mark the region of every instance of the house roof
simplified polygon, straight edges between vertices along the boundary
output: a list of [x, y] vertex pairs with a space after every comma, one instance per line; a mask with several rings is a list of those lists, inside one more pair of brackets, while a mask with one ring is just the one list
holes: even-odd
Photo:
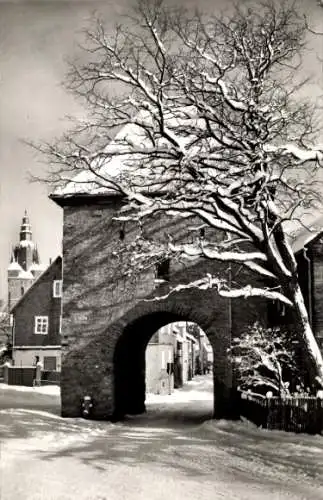
[[299, 223], [295, 223], [294, 228], [288, 231], [289, 233], [289, 238], [291, 245], [292, 249], [295, 254], [312, 243], [322, 234], [323, 230], [323, 215], [319, 215], [309, 216], [306, 218], [304, 218], [303, 224]]
[[23, 271], [23, 269], [19, 264], [18, 262], [14, 261], [10, 263], [7, 269], [9, 271]]
[[[92, 171], [86, 169], [80, 172], [62, 187], [58, 187], [51, 196], [52, 198], [61, 197], [70, 197], [80, 195], [89, 195], [112, 194], [116, 192], [108, 181], [103, 180], [109, 177], [116, 180], [126, 172], [131, 170], [129, 159], [129, 146], [127, 142], [131, 136], [131, 142], [139, 148], [144, 139], [143, 132], [139, 127], [133, 123], [129, 123], [122, 128], [116, 136], [102, 151], [102, 158], [98, 157], [93, 162]], [[130, 158], [135, 159], [132, 153]]]
[[[151, 169], [151, 158], [149, 169], [150, 182], [147, 187], [147, 175], [148, 171], [145, 160], [150, 156], [150, 150], [154, 150], [156, 146], [153, 146], [145, 129], [152, 128], [152, 117], [148, 111], [140, 111], [133, 121], [128, 123], [118, 132], [113, 140], [96, 155], [94, 159], [90, 159], [91, 169], [86, 168], [61, 187], [59, 187], [49, 196], [54, 199], [79, 196], [95, 196], [120, 194], [106, 178], [114, 182], [121, 181], [122, 186], [127, 186], [127, 179], [132, 179], [131, 185], [135, 177], [136, 187], [142, 187], [142, 192], [153, 194], [164, 189], [165, 175], [165, 162], [167, 162], [167, 151], [170, 147], [169, 143], [162, 137], [154, 137], [155, 143], [159, 147], [163, 148], [165, 154], [163, 159], [153, 158], [153, 169]], [[201, 126], [205, 126], [204, 121], [197, 117], [194, 106], [174, 110], [165, 118], [166, 125], [171, 136], [173, 129], [179, 126], [183, 131], [180, 141], [180, 147], [183, 148], [191, 143], [193, 136], [188, 134], [185, 129], [189, 125], [194, 126], [200, 120]], [[197, 147], [191, 144], [189, 148], [191, 152]], [[150, 179], [153, 174], [154, 180]]]
[[31, 273], [29, 269], [28, 271], [23, 270], [19, 273], [18, 277], [22, 279], [34, 279], [34, 277], [32, 273]]
[[61, 263], [62, 259], [61, 256], [58, 256], [37, 278], [20, 299], [13, 307], [10, 312], [14, 312], [19, 305], [26, 299], [26, 297], [30, 295], [34, 289], [35, 287], [46, 273], [58, 263]]

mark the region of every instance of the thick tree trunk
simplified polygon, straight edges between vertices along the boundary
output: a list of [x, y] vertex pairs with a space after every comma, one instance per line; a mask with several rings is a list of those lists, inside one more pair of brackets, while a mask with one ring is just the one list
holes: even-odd
[[290, 297], [294, 304], [294, 311], [297, 323], [297, 333], [301, 336], [301, 340], [307, 352], [309, 369], [313, 378], [321, 389], [323, 386], [323, 358], [310, 324], [308, 313], [305, 305], [303, 295], [297, 280], [290, 287]]

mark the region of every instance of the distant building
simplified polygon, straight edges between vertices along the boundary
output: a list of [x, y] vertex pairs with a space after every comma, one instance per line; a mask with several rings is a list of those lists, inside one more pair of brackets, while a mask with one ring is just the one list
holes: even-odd
[[60, 371], [61, 365], [61, 323], [62, 291], [62, 261], [61, 257], [57, 257], [43, 273], [35, 280], [24, 294], [11, 310], [13, 321], [12, 352], [13, 364], [16, 366], [30, 366], [36, 364], [37, 361], [42, 362], [44, 370], [54, 370]]
[[11, 261], [8, 267], [8, 310], [10, 311], [32, 285], [44, 270], [45, 268], [40, 262], [37, 246], [32, 239], [32, 230], [26, 210], [20, 228], [20, 242], [14, 246], [12, 250]]
[[174, 375], [173, 371], [174, 363], [174, 335], [172, 331], [167, 331], [166, 328], [160, 328], [153, 336], [147, 346], [145, 355], [146, 357], [146, 392], [157, 394], [169, 394], [173, 392], [174, 386]]

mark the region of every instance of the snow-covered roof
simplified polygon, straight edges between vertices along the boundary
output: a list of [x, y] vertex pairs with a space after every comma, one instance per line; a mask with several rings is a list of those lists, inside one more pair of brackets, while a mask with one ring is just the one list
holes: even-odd
[[7, 269], [9, 271], [23, 271], [22, 267], [20, 266], [18, 262], [14, 261], [10, 263]]
[[20, 241], [16, 247], [17, 248], [34, 248], [35, 246], [34, 242], [31, 240], [20, 240]]
[[42, 264], [33, 263], [30, 267], [29, 270], [30, 272], [35, 271], [44, 271], [46, 268], [46, 266]]
[[18, 277], [22, 279], [34, 279], [34, 277], [32, 273], [28, 270], [29, 271], [26, 271], [22, 269], [19, 274]]
[[[125, 125], [114, 138], [102, 151], [101, 158], [99, 153], [91, 165], [91, 172], [88, 168], [78, 173], [74, 178], [63, 186], [57, 188], [51, 196], [56, 197], [71, 197], [77, 195], [89, 195], [112, 194], [117, 192], [108, 181], [103, 180], [109, 178], [113, 181], [122, 181], [126, 184], [126, 178], [136, 179], [137, 186], [145, 185], [145, 191], [158, 191], [161, 187], [158, 183], [161, 179], [165, 180], [165, 160], [154, 159], [150, 161], [150, 168], [153, 161], [153, 169], [149, 168], [150, 186], [146, 187], [146, 182], [148, 170], [142, 158], [147, 158], [147, 152], [151, 146], [149, 145], [147, 135], [143, 128], [151, 126], [151, 115], [143, 110], [135, 117], [134, 121]], [[184, 129], [187, 124], [196, 125], [198, 120], [193, 106], [173, 112], [166, 120], [169, 135], [173, 134], [171, 129], [179, 125]], [[177, 142], [180, 138], [180, 147], [183, 148], [190, 143], [192, 137], [184, 134], [181, 138], [176, 137]], [[158, 147], [169, 149], [170, 145], [164, 138], [155, 138]], [[150, 179], [153, 174], [155, 179]], [[195, 147], [190, 147], [191, 151]]]
[[288, 231], [290, 235], [289, 237], [293, 252], [296, 253], [310, 244], [316, 238], [323, 232], [323, 215], [321, 215], [308, 217], [302, 224], [295, 222], [293, 228], [291, 222], [289, 225], [290, 227]]
[[[130, 168], [127, 164], [129, 147], [126, 145], [122, 146], [121, 142], [130, 138], [132, 142], [140, 147], [144, 138], [143, 131], [136, 125], [131, 123], [122, 128], [122, 129], [103, 151], [104, 161], [97, 160], [97, 166], [95, 170], [100, 176], [113, 178], [116, 179]], [[98, 176], [93, 172], [86, 169], [77, 174], [72, 180], [62, 187], [58, 187], [53, 194], [55, 196], [71, 196], [79, 194], [89, 194], [93, 195], [111, 193], [115, 191], [108, 182], [104, 182], [101, 177], [98, 185]]]

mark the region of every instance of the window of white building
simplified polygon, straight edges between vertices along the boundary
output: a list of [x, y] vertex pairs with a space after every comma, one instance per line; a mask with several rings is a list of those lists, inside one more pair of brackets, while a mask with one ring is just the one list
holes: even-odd
[[56, 371], [57, 367], [57, 358], [54, 356], [44, 356], [44, 370], [49, 371]]
[[46, 335], [48, 332], [48, 316], [35, 316], [35, 330], [34, 328], [35, 334], [42, 334]]
[[161, 353], [161, 369], [165, 369], [166, 368], [165, 359], [165, 353], [163, 350]]

